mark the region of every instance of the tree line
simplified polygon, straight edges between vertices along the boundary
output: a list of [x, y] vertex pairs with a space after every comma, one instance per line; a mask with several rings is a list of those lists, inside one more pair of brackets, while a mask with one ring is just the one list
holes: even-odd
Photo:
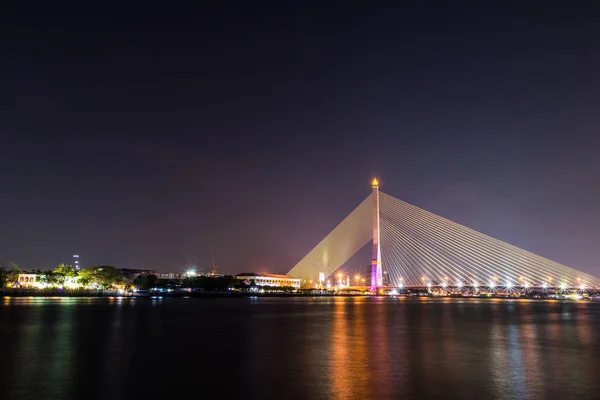
[[36, 281], [50, 287], [63, 287], [67, 282], [71, 282], [75, 285], [95, 289], [107, 289], [120, 286], [126, 286], [132, 282], [124, 276], [120, 270], [112, 266], [96, 266], [79, 270], [75, 270], [71, 264], [60, 264], [52, 270], [37, 270], [23, 271], [17, 264], [11, 263], [7, 265], [0, 266], [0, 287], [14, 287], [19, 285], [19, 275], [28, 273], [36, 275]]

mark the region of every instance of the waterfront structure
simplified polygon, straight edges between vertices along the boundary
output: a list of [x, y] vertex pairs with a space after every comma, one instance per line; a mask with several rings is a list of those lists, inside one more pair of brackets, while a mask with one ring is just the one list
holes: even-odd
[[78, 276], [65, 276], [64, 281], [60, 285], [56, 284], [50, 284], [43, 282], [40, 278], [40, 274], [31, 274], [19, 274], [18, 279], [18, 283], [19, 287], [24, 288], [30, 288], [41, 289], [49, 287], [58, 287], [56, 286], [72, 289], [81, 287]]
[[373, 180], [372, 193], [360, 204], [312, 250], [287, 273], [306, 282], [318, 282], [320, 271], [329, 278], [365, 245], [372, 243], [371, 277], [370, 286], [372, 292], [383, 286], [382, 268], [385, 272], [385, 284], [399, 289], [422, 288], [429, 292], [439, 289], [445, 292], [469, 290], [476, 293], [485, 288], [493, 292], [572, 291], [586, 292], [600, 290], [600, 279], [591, 275], [519, 248], [417, 207], [380, 191], [378, 180]]
[[288, 275], [275, 274], [267, 273], [242, 273], [235, 276], [235, 278], [244, 281], [248, 284], [253, 283], [258, 286], [272, 286], [287, 287], [300, 288], [301, 284], [301, 279], [294, 278]]
[[27, 288], [38, 287], [39, 287], [39, 279], [38, 274], [19, 274], [18, 278], [18, 282], [19, 286]]

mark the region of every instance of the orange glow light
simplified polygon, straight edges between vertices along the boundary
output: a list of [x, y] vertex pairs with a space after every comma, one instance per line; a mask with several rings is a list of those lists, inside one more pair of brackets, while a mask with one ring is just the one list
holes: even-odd
[[375, 187], [375, 186], [379, 186], [379, 183], [377, 179], [378, 178], [374, 178], [372, 182], [372, 186]]

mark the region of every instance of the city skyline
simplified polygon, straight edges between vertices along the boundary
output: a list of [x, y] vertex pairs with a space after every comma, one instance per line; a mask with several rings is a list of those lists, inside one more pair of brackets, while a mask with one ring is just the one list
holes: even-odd
[[[414, 5], [374, 10], [323, 5], [318, 11], [305, 4], [299, 8], [273, 7], [259, 13], [251, 6], [179, 10], [99, 10], [93, 15], [75, 9], [32, 11], [18, 5], [7, 9], [0, 26], [7, 40], [0, 47], [9, 56], [0, 66], [3, 106], [0, 110], [0, 222], [0, 261], [13, 261], [26, 269], [52, 267], [81, 254], [83, 266], [100, 265], [178, 272], [189, 261], [208, 271], [212, 268], [209, 248], [211, 244], [221, 273], [257, 271], [286, 273], [369, 193], [372, 176], [380, 177], [383, 190], [407, 202], [501, 240], [595, 276], [600, 276], [600, 188], [598, 95], [600, 86], [596, 71], [600, 33], [597, 10], [567, 10], [546, 4], [543, 19], [538, 8], [525, 6], [517, 10], [488, 4], [464, 9], [457, 5]], [[370, 249], [363, 250], [352, 262], [358, 267], [371, 263]]]

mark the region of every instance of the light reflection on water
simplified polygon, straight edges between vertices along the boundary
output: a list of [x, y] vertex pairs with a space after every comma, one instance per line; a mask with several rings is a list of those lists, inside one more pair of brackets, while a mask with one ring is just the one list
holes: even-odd
[[71, 399], [172, 398], [188, 394], [190, 385], [205, 393], [219, 393], [214, 397], [343, 399], [392, 398], [486, 398], [509, 399], [566, 398], [597, 399], [600, 388], [598, 373], [600, 354], [600, 304], [472, 299], [318, 298], [259, 298], [227, 299], [33, 298], [3, 298], [0, 314], [0, 399]]

